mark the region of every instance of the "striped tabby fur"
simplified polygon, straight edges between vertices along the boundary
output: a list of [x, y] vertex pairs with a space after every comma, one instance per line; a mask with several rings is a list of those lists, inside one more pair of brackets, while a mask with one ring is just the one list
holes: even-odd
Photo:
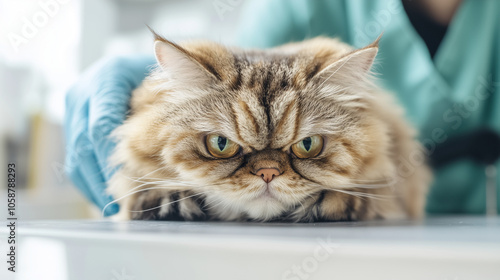
[[[121, 207], [118, 219], [268, 221], [302, 222], [375, 219], [380, 218], [418, 218], [422, 216], [430, 172], [423, 161], [408, 165], [416, 158], [424, 159], [423, 151], [414, 138], [416, 133], [404, 119], [402, 110], [389, 95], [372, 82], [370, 70], [378, 49], [378, 42], [357, 51], [336, 39], [318, 38], [265, 50], [246, 50], [225, 47], [211, 42], [194, 42], [177, 45], [156, 35], [155, 50], [159, 66], [132, 95], [130, 117], [113, 133], [119, 143], [112, 159], [120, 167], [111, 180], [108, 190], [118, 201]], [[207, 151], [203, 139], [208, 133], [218, 133], [242, 146], [241, 153], [230, 159], [215, 159]], [[320, 155], [310, 159], [299, 159], [290, 152], [291, 145], [311, 135], [322, 135], [325, 145]], [[267, 185], [254, 171], [264, 167], [280, 169], [281, 174]]]

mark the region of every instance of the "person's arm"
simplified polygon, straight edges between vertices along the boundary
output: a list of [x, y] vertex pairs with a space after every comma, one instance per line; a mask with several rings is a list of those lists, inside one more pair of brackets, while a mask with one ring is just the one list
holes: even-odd
[[[68, 91], [66, 98], [65, 132], [66, 140], [66, 157], [65, 168], [66, 172], [75, 185], [82, 191], [85, 196], [101, 209], [113, 199], [106, 192], [106, 182], [111, 176], [113, 171], [108, 164], [108, 159], [116, 144], [109, 137], [110, 133], [125, 120], [132, 91], [142, 82], [148, 71], [148, 66], [156, 63], [153, 56], [137, 56], [115, 58], [101, 61], [85, 72], [78, 82]], [[105, 215], [112, 215], [119, 211], [118, 204], [106, 208]]]

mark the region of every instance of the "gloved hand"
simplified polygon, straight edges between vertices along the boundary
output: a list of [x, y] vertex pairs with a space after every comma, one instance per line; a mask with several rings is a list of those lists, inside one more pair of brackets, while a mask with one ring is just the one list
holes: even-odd
[[[125, 120], [128, 109], [131, 93], [142, 81], [149, 71], [148, 66], [155, 64], [154, 56], [136, 56], [114, 58], [102, 61], [87, 70], [77, 83], [68, 91], [66, 99], [65, 134], [67, 142], [65, 171], [74, 183], [84, 194], [88, 198], [101, 209], [107, 204], [112, 201], [112, 197], [105, 192], [106, 182], [112, 176], [113, 172], [108, 165], [108, 158], [116, 145], [109, 137], [110, 133]], [[119, 208], [116, 203], [106, 208], [104, 215], [108, 216], [117, 213]]]

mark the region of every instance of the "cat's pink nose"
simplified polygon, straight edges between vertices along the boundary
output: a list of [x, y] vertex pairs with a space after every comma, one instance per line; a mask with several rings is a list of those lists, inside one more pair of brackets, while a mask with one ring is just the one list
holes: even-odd
[[271, 182], [274, 178], [275, 177], [279, 176], [280, 174], [279, 170], [275, 168], [261, 168], [263, 169], [259, 169], [256, 173], [256, 176], [259, 176], [267, 183]]

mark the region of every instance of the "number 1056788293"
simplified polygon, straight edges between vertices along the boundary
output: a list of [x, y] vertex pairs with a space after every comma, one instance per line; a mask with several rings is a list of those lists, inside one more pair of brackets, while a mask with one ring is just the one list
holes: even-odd
[[16, 193], [15, 186], [16, 188], [15, 171], [15, 167], [16, 167], [14, 163], [10, 163], [8, 164], [7, 177], [7, 184], [8, 195], [7, 193], [8, 199], [7, 197], [8, 212], [9, 216], [15, 216], [16, 200]]

